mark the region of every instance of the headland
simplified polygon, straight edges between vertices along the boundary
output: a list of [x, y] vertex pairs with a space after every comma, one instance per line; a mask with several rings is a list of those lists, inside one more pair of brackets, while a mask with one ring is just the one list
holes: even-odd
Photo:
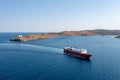
[[59, 36], [88, 36], [101, 35], [119, 35], [119, 36], [115, 37], [118, 38], [120, 38], [120, 36], [119, 34], [120, 34], [120, 30], [112, 30], [100, 29], [97, 29], [93, 30], [88, 30], [74, 31], [70, 31], [56, 32], [47, 33], [41, 34], [35, 34], [26, 36], [22, 35], [19, 35], [18, 37], [10, 39], [10, 41], [27, 41], [32, 40], [45, 39], [54, 37]]

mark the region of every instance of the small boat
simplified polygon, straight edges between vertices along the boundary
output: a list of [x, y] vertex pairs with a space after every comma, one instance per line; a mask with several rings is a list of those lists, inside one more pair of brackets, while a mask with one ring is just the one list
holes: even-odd
[[65, 47], [64, 50], [65, 53], [72, 55], [76, 57], [88, 59], [93, 55], [87, 53], [87, 49], [78, 49], [71, 47]]

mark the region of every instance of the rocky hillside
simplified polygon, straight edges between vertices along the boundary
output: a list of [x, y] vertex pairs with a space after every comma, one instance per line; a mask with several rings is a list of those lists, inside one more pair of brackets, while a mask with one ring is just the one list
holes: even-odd
[[120, 30], [112, 30], [100, 29], [97, 29], [93, 30], [86, 30], [91, 32], [94, 33], [95, 33], [99, 35], [116, 35], [120, 34]]
[[57, 35], [45, 34], [33, 34], [35, 35], [30, 35], [26, 36], [18, 37], [10, 39], [10, 41], [25, 41], [34, 40], [43, 39], [55, 37]]
[[97, 29], [95, 30], [89, 30], [75, 31], [66, 31], [55, 33], [54, 32], [45, 34], [41, 34], [31, 35], [19, 37], [13, 38], [9, 40], [11, 41], [26, 41], [33, 40], [42, 39], [51, 38], [57, 36], [87, 36], [100, 35], [119, 35], [120, 34], [120, 30], [109, 30], [101, 29]]
[[81, 36], [89, 36], [96, 35], [98, 34], [85, 30], [83, 31], [64, 31], [59, 33], [55, 33], [59, 36], [78, 36], [76, 35]]

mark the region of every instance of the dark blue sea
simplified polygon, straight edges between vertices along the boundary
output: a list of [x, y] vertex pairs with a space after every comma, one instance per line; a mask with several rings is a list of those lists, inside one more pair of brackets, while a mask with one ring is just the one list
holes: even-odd
[[[16, 42], [12, 42], [8, 40], [15, 37], [19, 34], [25, 35], [32, 34], [36, 34], [34, 33], [0, 33], [0, 80], [120, 80], [120, 39], [115, 38], [114, 39], [115, 35], [101, 36], [61, 36], [48, 39], [36, 40], [36, 41]], [[87, 48], [89, 53], [93, 55], [90, 60], [80, 59], [63, 53], [62, 48], [66, 47], [67, 46], [72, 46], [78, 48]], [[36, 33], [39, 34], [41, 33]]]

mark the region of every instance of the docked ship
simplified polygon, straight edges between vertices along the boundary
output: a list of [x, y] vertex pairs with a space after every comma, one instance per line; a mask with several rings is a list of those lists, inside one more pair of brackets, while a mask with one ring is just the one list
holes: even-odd
[[78, 49], [70, 47], [65, 47], [64, 50], [65, 53], [72, 55], [76, 57], [88, 59], [91, 59], [89, 58], [93, 55], [87, 53], [87, 49]]

